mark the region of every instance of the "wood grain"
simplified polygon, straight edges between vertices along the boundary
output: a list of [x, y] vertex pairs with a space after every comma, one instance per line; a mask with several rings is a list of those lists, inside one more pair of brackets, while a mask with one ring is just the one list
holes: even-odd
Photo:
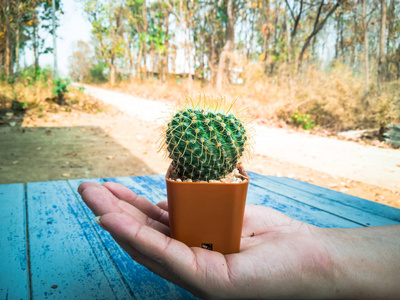
[[[131, 259], [109, 234], [94, 222], [94, 216], [90, 209], [85, 205], [77, 191], [78, 185], [84, 181], [93, 181], [100, 184], [107, 181], [123, 184], [138, 194], [155, 203], [166, 200], [166, 189], [164, 175], [159, 175], [82, 180], [58, 181], [28, 183], [25, 189], [23, 184], [0, 185], [0, 246], [0, 295], [7, 299], [26, 299], [30, 298], [47, 299], [71, 298], [86, 299], [197, 299], [191, 294], [151, 272]], [[295, 219], [322, 227], [356, 227], [400, 224], [400, 210], [289, 178], [259, 175], [248, 171], [251, 179], [246, 204], [265, 206], [278, 210]]]
[[28, 299], [30, 294], [29, 287], [29, 273], [27, 261], [26, 233], [25, 210], [25, 193], [24, 184], [8, 184], [6, 185], [0, 185], [0, 276], [0, 295], [2, 299]]

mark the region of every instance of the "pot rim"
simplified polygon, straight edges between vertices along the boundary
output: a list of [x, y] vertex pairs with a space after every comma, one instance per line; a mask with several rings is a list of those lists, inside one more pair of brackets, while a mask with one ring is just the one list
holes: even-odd
[[179, 182], [174, 180], [168, 179], [170, 178], [170, 174], [173, 168], [172, 164], [170, 164], [170, 165], [165, 176], [166, 181], [171, 183], [178, 184], [198, 185], [219, 185], [217, 186], [226, 185], [244, 185], [249, 183], [250, 182], [250, 178], [247, 173], [243, 166], [241, 164], [237, 166], [238, 169], [240, 174], [244, 176], [247, 180], [240, 183], [235, 183], [215, 182]]

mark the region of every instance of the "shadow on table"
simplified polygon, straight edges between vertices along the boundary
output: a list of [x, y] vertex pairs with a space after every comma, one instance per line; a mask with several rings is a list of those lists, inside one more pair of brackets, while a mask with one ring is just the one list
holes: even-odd
[[156, 174], [150, 167], [107, 134], [101, 127], [89, 126], [80, 126], [76, 127], [0, 127], [0, 184], [24, 182], [30, 182], [105, 177], [134, 176]]

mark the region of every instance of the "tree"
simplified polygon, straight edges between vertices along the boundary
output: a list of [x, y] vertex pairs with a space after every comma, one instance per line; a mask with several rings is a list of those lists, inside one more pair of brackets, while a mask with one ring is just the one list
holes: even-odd
[[147, 76], [146, 59], [147, 53], [146, 49], [148, 28], [147, 13], [146, 2], [143, 0], [131, 0], [127, 2], [128, 16], [127, 18], [128, 22], [127, 31], [129, 34], [130, 43], [128, 43], [129, 49], [128, 53], [131, 66], [133, 65], [132, 60], [133, 58], [131, 52], [131, 45], [134, 47], [138, 47], [138, 51], [137, 56], [135, 67], [135, 73], [138, 78], [140, 77], [143, 71], [145, 79]]
[[98, 0], [89, 0], [85, 2], [85, 10], [88, 15], [93, 27], [92, 31], [95, 41], [95, 51], [106, 64], [109, 68], [110, 74], [110, 84], [115, 86], [117, 73], [117, 59], [123, 57], [125, 50], [124, 29], [124, 25], [123, 23], [126, 17], [125, 1], [111, 1], [105, 2]]
[[226, 8], [227, 12], [227, 18], [226, 37], [226, 41], [219, 59], [217, 78], [217, 82], [216, 85], [217, 91], [221, 92], [224, 79], [226, 79], [226, 61], [232, 57], [232, 53], [234, 49], [234, 26], [235, 22], [234, 17], [234, 7], [233, 0], [228, 0]]
[[301, 67], [302, 63], [305, 52], [308, 48], [310, 44], [312, 39], [317, 35], [327, 22], [329, 18], [344, 1], [345, 0], [337, 0], [336, 4], [335, 4], [329, 9], [325, 15], [325, 16], [321, 21], [320, 19], [323, 7], [324, 7], [324, 0], [322, 0], [317, 10], [315, 19], [312, 32], [309, 34], [304, 43], [301, 50], [299, 58], [299, 70]]
[[[294, 9], [290, 5], [288, 1], [289, 0], [285, 0], [285, 2], [290, 13], [290, 15], [294, 23], [293, 27], [290, 33], [289, 54], [289, 61], [291, 61], [291, 56], [293, 55], [294, 51], [295, 41], [296, 43], [296, 38], [298, 30], [304, 7], [304, 1], [300, 0], [299, 7], [296, 15]], [[286, 29], [289, 30], [289, 28]]]
[[5, 68], [5, 72], [6, 76], [8, 76], [12, 75], [13, 71], [12, 64], [12, 51], [11, 30], [11, 24], [10, 26], [11, 12], [10, 2], [9, 0], [5, 0], [4, 7], [3, 5], [3, 10], [5, 29], [5, 60], [4, 64]]
[[[53, 52], [53, 48], [50, 47], [44, 48], [44, 41], [38, 34], [39, 28], [52, 33], [52, 29], [50, 22], [52, 19], [52, 2], [45, 0], [34, 0], [26, 1], [18, 0], [14, 1], [6, 0], [1, 0], [0, 23], [0, 56], [2, 59], [0, 60], [2, 73], [7, 76], [12, 76], [14, 72], [14, 66], [17, 65], [17, 72], [19, 65], [19, 51], [30, 44], [33, 50], [34, 58], [34, 66], [37, 70], [39, 63], [39, 55], [43, 53]], [[55, 0], [56, 11], [63, 12], [59, 0]]]
[[69, 75], [73, 81], [84, 82], [89, 79], [89, 73], [93, 65], [93, 58], [91, 54], [91, 50], [88, 44], [82, 41], [77, 41], [73, 46], [74, 51], [70, 57], [69, 56], [70, 71]]
[[366, 85], [365, 89], [367, 94], [369, 91], [369, 51], [368, 32], [368, 25], [366, 17], [366, 1], [368, 0], [362, 0], [362, 17], [364, 36], [364, 50], [365, 70], [365, 79]]
[[387, 0], [381, 0], [381, 25], [380, 30], [379, 49], [378, 68], [377, 85], [378, 89], [378, 93], [381, 94], [382, 89], [381, 85], [384, 78], [385, 70], [385, 58], [386, 60], [385, 48], [386, 42], [385, 44], [386, 38], [386, 18], [387, 4]]

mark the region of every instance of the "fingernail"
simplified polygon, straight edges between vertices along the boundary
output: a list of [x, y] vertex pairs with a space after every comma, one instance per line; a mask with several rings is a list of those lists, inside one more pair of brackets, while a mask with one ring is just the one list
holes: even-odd
[[100, 226], [101, 226], [100, 217], [101, 216], [97, 216], [93, 218], [94, 221]]

